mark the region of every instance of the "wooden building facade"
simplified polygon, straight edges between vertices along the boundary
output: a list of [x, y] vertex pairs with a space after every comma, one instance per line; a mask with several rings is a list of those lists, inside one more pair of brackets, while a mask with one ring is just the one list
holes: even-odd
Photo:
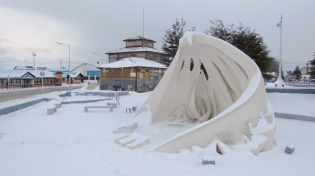
[[130, 57], [132, 58], [126, 58], [118, 61], [103, 65], [99, 67], [101, 71], [101, 82], [100, 89], [103, 90], [118, 90], [116, 89], [143, 92], [152, 91], [156, 87], [160, 80], [163, 76], [167, 68], [165, 65], [149, 60], [142, 58]]

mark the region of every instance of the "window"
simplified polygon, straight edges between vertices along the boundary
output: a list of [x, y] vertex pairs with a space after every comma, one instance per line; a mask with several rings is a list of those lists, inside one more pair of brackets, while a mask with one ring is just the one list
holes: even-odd
[[3, 81], [4, 80], [0, 79], [0, 85], [3, 85]]
[[12, 81], [14, 82], [11, 84], [16, 85], [20, 85], [21, 81], [20, 79], [13, 79]]
[[36, 85], [42, 84], [41, 83], [41, 79], [39, 78], [35, 78], [34, 83]]
[[146, 54], [137, 54], [137, 57], [145, 58], [146, 56]]
[[110, 63], [113, 62], [117, 61], [117, 58], [110, 58], [110, 62], [109, 60]]
[[48, 79], [44, 79], [44, 83], [45, 85], [48, 84]]
[[108, 57], [115, 59], [117, 59], [117, 55], [111, 55]]
[[127, 46], [134, 46], [135, 45], [133, 41], [127, 41], [126, 44], [127, 42]]
[[55, 79], [49, 79], [49, 84], [55, 84]]
[[125, 54], [120, 54], [119, 57], [121, 59], [126, 58], [128, 56]]
[[110, 63], [113, 62], [117, 61], [118, 58], [117, 55], [110, 55], [109, 57], [109, 61]]
[[125, 67], [124, 72], [131, 72], [131, 69], [130, 68], [126, 68]]
[[142, 41], [135, 41], [135, 45], [138, 46], [142, 46]]

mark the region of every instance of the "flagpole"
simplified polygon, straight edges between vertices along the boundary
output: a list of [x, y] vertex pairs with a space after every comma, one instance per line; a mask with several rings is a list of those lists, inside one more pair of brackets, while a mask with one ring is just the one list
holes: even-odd
[[279, 65], [279, 69], [278, 78], [276, 82], [275, 86], [279, 85], [279, 87], [284, 85], [281, 83], [283, 82], [282, 79], [281, 69], [282, 71], [281, 67], [282, 69], [282, 14], [281, 16], [281, 20], [278, 27], [280, 27], [280, 54]]

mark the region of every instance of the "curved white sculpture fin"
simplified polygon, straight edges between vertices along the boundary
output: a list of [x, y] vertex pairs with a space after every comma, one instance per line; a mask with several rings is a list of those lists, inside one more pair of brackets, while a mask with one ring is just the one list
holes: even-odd
[[[275, 138], [275, 128], [274, 117], [272, 109], [268, 104], [265, 88], [261, 73], [259, 69], [252, 59], [236, 48], [225, 41], [199, 33], [193, 32], [186, 32], [180, 42], [177, 54], [160, 82], [136, 116], [146, 110], [145, 106], [150, 106], [152, 123], [168, 120], [181, 120], [187, 122], [201, 122], [192, 128], [177, 135], [155, 148], [155, 151], [164, 152], [177, 152], [181, 149], [187, 149], [194, 145], [201, 147], [206, 147], [217, 138], [228, 145], [232, 145], [241, 140], [244, 135], [250, 140], [252, 135], [248, 125], [257, 123], [253, 128], [262, 128], [267, 130], [260, 132], [256, 131], [256, 135], [264, 135], [267, 139], [262, 146], [251, 150], [255, 153], [271, 149]], [[259, 121], [262, 118], [260, 114], [266, 114], [266, 118], [268, 122], [261, 127]]]

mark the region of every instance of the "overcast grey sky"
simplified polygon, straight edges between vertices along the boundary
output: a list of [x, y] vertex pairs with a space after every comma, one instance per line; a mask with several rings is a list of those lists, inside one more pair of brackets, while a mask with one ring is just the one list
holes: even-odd
[[142, 0], [94, 0], [90, 1], [72, 0], [0, 0], [0, 19], [1, 23], [0, 32], [0, 69], [6, 68], [11, 69], [17, 65], [33, 65], [32, 52], [36, 52], [36, 66], [59, 67], [61, 58], [64, 66], [68, 67], [68, 47], [57, 44], [59, 42], [71, 45], [71, 69], [84, 62], [94, 62], [101, 61], [101, 56], [92, 54], [92, 52], [102, 54], [106, 63], [108, 58], [105, 53], [125, 46], [122, 40], [137, 36], [143, 36], [143, 9], [144, 11], [144, 36], [156, 41], [155, 48], [161, 50], [163, 36], [166, 30], [170, 28], [177, 18], [183, 18], [187, 22], [186, 29], [196, 26], [196, 31], [203, 33], [210, 25], [209, 20], [221, 19], [225, 25], [242, 23], [245, 27], [249, 27], [261, 35], [271, 52], [271, 56], [279, 59], [280, 51], [280, 28], [276, 27], [282, 13], [283, 19], [283, 60], [285, 69], [293, 69], [297, 64], [301, 67], [305, 66], [307, 61], [314, 58], [315, 46], [315, 0], [266, 0], [262, 1], [244, 0], [158, 0], [154, 1]]

